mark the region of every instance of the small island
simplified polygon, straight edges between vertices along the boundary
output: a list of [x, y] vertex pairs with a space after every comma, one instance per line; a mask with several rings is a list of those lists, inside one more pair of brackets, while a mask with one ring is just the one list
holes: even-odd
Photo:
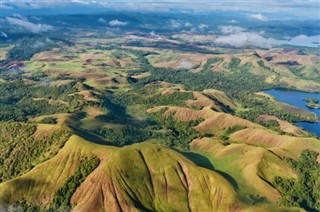
[[320, 109], [319, 100], [314, 98], [306, 98], [303, 100], [307, 102], [306, 106], [309, 108], [314, 109]]

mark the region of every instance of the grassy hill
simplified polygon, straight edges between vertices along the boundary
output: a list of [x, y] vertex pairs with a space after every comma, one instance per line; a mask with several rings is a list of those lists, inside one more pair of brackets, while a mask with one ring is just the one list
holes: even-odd
[[94, 144], [76, 136], [72, 136], [58, 154], [51, 159], [37, 166], [24, 175], [0, 184], [0, 197], [3, 207], [13, 208], [15, 203], [24, 199], [28, 203], [36, 204], [41, 208], [48, 207], [58, 189], [62, 187], [69, 177], [73, 176], [83, 158], [95, 156], [100, 160], [98, 167], [94, 169], [75, 191], [70, 200], [70, 205], [76, 210], [84, 211], [91, 210], [99, 211], [111, 208], [115, 211], [128, 210], [155, 210], [159, 211], [178, 210], [213, 210], [217, 211], [256, 210], [270, 210], [269, 206], [250, 206], [239, 199], [234, 187], [227, 179], [214, 170], [200, 167], [177, 152], [156, 144], [144, 143], [121, 148], [116, 148]]

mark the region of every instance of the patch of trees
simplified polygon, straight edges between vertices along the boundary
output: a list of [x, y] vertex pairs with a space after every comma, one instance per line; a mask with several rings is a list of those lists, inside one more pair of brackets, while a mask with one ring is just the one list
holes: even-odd
[[57, 123], [57, 119], [53, 117], [47, 117], [43, 118], [40, 122], [39, 120], [39, 123], [46, 124], [56, 124]]
[[268, 115], [275, 116], [282, 120], [285, 120], [291, 122], [297, 122], [310, 119], [308, 117], [303, 115], [292, 113], [286, 110], [281, 108], [266, 98], [258, 98], [253, 94], [246, 94], [239, 96], [243, 105], [243, 106], [246, 110], [237, 111], [236, 115], [245, 119], [255, 122], [257, 122], [256, 118], [260, 115]]
[[140, 90], [134, 90], [133, 92], [119, 93], [117, 97], [117, 101], [122, 105], [139, 104], [143, 104], [147, 106], [147, 107], [162, 106], [166, 105], [169, 106], [185, 106], [187, 100], [194, 99], [193, 93], [191, 92], [176, 92], [169, 94], [153, 93], [149, 93], [153, 91], [147, 90], [147, 89], [144, 89]]
[[50, 212], [59, 211], [59, 209], [63, 211], [64, 210], [70, 209], [71, 205], [70, 206], [70, 201], [73, 194], [76, 190], [91, 172], [99, 165], [100, 161], [97, 157], [93, 157], [89, 158], [87, 157], [83, 159], [82, 159], [79, 164], [77, 169], [73, 175], [69, 177], [62, 187], [58, 189], [54, 195], [54, 197], [50, 207], [47, 211]]
[[159, 138], [162, 140], [161, 143], [169, 147], [178, 149], [183, 150], [189, 150], [189, 145], [193, 139], [198, 138], [203, 136], [199, 133], [193, 128], [198, 125], [202, 120], [188, 121], [189, 122], [181, 121], [177, 120], [171, 115], [164, 117], [162, 112], [159, 112], [152, 114], [152, 119], [156, 124], [154, 129]]
[[231, 61], [228, 66], [229, 69], [233, 69], [237, 68], [240, 64], [241, 61], [240, 58], [233, 58], [235, 57], [231, 58]]
[[157, 81], [163, 81], [176, 84], [183, 84], [187, 89], [192, 90], [196, 90], [200, 91], [211, 88], [221, 90], [234, 97], [238, 97], [240, 93], [250, 93], [255, 92], [266, 89], [271, 89], [273, 86], [265, 82], [265, 78], [262, 76], [252, 75], [247, 67], [243, 67], [243, 70], [236, 71], [229, 73], [225, 73], [209, 71], [204, 70], [203, 72], [194, 73], [184, 70], [174, 70], [167, 68], [155, 68], [153, 67], [148, 70], [153, 74], [151, 76], [142, 79], [138, 81], [138, 83], [145, 84]]
[[[27, 121], [29, 116], [34, 116], [47, 115], [57, 113], [69, 112], [81, 110], [81, 106], [80, 102], [82, 101], [83, 97], [79, 95], [69, 95], [77, 92], [74, 82], [69, 84], [58, 86], [54, 86], [47, 84], [33, 85], [26, 85], [20, 80], [0, 84], [0, 121]], [[65, 105], [57, 104], [49, 104], [48, 100], [51, 99], [56, 100], [60, 100], [68, 102], [69, 106], [67, 108]], [[34, 98], [39, 98], [35, 101]]]
[[282, 196], [279, 202], [280, 205], [289, 206], [301, 207], [308, 211], [315, 211], [315, 212], [320, 210], [320, 165], [317, 160], [319, 153], [307, 149], [302, 151], [299, 157], [298, 161], [291, 159], [284, 159], [294, 171], [295, 170], [298, 176], [298, 179], [277, 177], [275, 178], [273, 183], [276, 188], [281, 192]]
[[36, 137], [34, 135], [37, 129], [37, 125], [32, 124], [14, 123], [2, 123], [0, 126], [0, 182], [12, 179], [25, 173], [36, 165], [56, 155], [59, 150], [69, 138], [72, 135], [66, 130], [59, 130], [55, 131], [50, 135], [46, 136], [40, 135]]
[[47, 38], [41, 37], [25, 37], [15, 42], [15, 46], [8, 52], [7, 57], [5, 60], [0, 61], [0, 64], [5, 64], [14, 61], [25, 61], [31, 59], [34, 54], [45, 51], [48, 51], [58, 46], [54, 41]]
[[219, 62], [223, 62], [224, 59], [222, 58], [209, 58], [205, 64], [203, 68], [205, 71], [210, 71], [211, 69], [211, 65]]
[[279, 125], [278, 121], [274, 120], [263, 120], [258, 121], [258, 123], [259, 124], [267, 128], [271, 129], [280, 133], [280, 134], [284, 134], [286, 133], [282, 131], [280, 127], [280, 123]]
[[241, 126], [238, 125], [228, 128], [221, 134], [220, 139], [223, 141], [228, 141], [231, 134], [232, 134], [238, 131], [242, 130], [246, 128], [245, 126]]
[[265, 69], [270, 70], [270, 67], [269, 67], [265, 65], [263, 60], [259, 60], [258, 62], [257, 60], [257, 63], [260, 67]]
[[128, 145], [147, 140], [152, 138], [155, 137], [153, 132], [144, 127], [132, 125], [125, 125], [119, 129], [105, 128], [99, 130], [99, 134], [102, 134], [104, 137], [106, 142], [113, 145], [120, 146]]
[[143, 123], [128, 122], [122, 127], [117, 129], [107, 128], [102, 128], [95, 131], [97, 133], [104, 136], [106, 142], [113, 145], [120, 146], [129, 145], [134, 143], [141, 142], [152, 139], [159, 139], [161, 144], [166, 145], [166, 146], [183, 150], [187, 150], [189, 147], [189, 143], [194, 139], [202, 136], [203, 135], [195, 131], [193, 127], [199, 124], [201, 120], [184, 122], [186, 121], [177, 121], [172, 115], [166, 117], [162, 115], [164, 111], [155, 113], [149, 114], [149, 118]]

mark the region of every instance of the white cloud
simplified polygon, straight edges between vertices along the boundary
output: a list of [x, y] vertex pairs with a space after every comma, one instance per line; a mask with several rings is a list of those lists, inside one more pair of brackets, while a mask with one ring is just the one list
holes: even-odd
[[0, 10], [10, 10], [14, 9], [14, 8], [10, 6], [5, 4], [4, 2], [0, 2]]
[[253, 14], [249, 15], [250, 18], [255, 19], [261, 21], [267, 21], [268, 19], [268, 18], [260, 13], [258, 14]]
[[294, 40], [303, 41], [308, 40], [309, 37], [305, 35], [301, 35], [297, 36], [293, 38]]
[[109, 22], [110, 27], [111, 26], [123, 26], [127, 25], [127, 22], [123, 22], [116, 19]]
[[160, 36], [154, 32], [156, 31], [152, 31], [149, 33], [150, 37], [154, 38], [158, 38]]
[[300, 35], [295, 37], [289, 38], [281, 43], [286, 44], [298, 46], [318, 47], [319, 47], [320, 41], [320, 35], [306, 36], [308, 35]]
[[198, 28], [202, 30], [209, 27], [207, 26], [209, 25], [204, 24], [201, 24], [197, 27], [200, 27]]
[[228, 22], [230, 23], [238, 23], [238, 21], [233, 19]]
[[246, 29], [238, 26], [234, 26], [228, 25], [230, 26], [218, 26], [218, 28], [221, 32], [223, 34], [231, 34], [238, 33], [246, 31]]
[[74, 3], [86, 5], [90, 5], [92, 3], [90, 1], [80, 0], [69, 0], [73, 3]]
[[197, 33], [199, 31], [194, 27], [190, 29], [190, 33]]
[[170, 23], [173, 28], [177, 28], [181, 27], [181, 25], [180, 21], [176, 20], [172, 20], [174, 19], [170, 20]]
[[5, 32], [1, 31], [0, 33], [0, 37], [8, 38], [8, 36]]
[[262, 47], [266, 48], [270, 48], [274, 45], [279, 44], [279, 41], [275, 39], [271, 38], [266, 38], [255, 32], [238, 32], [240, 33], [231, 34], [217, 38], [214, 42], [217, 44], [229, 45], [237, 47], [252, 46]]
[[17, 13], [14, 13], [12, 16], [15, 18], [21, 19], [22, 20], [27, 21], [29, 20], [25, 17]]
[[99, 18], [98, 21], [100, 23], [106, 23], [106, 20], [102, 18]]
[[[0, 9], [5, 9], [22, 8], [29, 9], [52, 8], [68, 6], [86, 5], [95, 6], [98, 8], [105, 7], [113, 8], [119, 10], [152, 11], [170, 11], [170, 9], [176, 9], [182, 11], [213, 11], [217, 10], [224, 11], [247, 11], [253, 13], [277, 13], [283, 16], [281, 19], [301, 17], [300, 18], [319, 19], [319, 0], [268, 0], [264, 1], [258, 0], [250, 0], [247, 4], [243, 1], [207, 0], [202, 0], [199, 2], [192, 0], [177, 0], [173, 1], [161, 0], [137, 0], [133, 1], [125, 0], [64, 0], [65, 1], [49, 0], [42, 1], [36, 0], [1, 0], [0, 5]], [[275, 18], [270, 16], [270, 18]]]
[[24, 20], [16, 18], [6, 17], [6, 19], [10, 24], [14, 25], [19, 26], [29, 31], [36, 33], [48, 31], [53, 29], [53, 27], [49, 25], [43, 24], [37, 24], [27, 21], [29, 20]]
[[189, 22], [187, 22], [183, 25], [186, 27], [192, 27], [193, 25]]

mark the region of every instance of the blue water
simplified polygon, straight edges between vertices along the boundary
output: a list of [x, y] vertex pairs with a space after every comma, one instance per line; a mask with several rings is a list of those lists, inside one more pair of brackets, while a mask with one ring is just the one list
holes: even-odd
[[[297, 91], [285, 90], [275, 89], [265, 91], [264, 92], [273, 96], [278, 100], [276, 101], [282, 102], [302, 108], [315, 113], [320, 117], [320, 109], [311, 109], [306, 106], [306, 102], [303, 100], [306, 98], [314, 98], [320, 100], [320, 93], [309, 93]], [[304, 129], [315, 134], [320, 137], [320, 122], [315, 123], [303, 122], [299, 122], [295, 124]]]

